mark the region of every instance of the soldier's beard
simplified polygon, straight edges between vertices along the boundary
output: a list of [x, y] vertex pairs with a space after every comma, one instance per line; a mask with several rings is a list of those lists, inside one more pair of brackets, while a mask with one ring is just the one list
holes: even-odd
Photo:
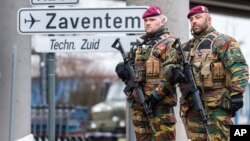
[[193, 32], [195, 35], [199, 35], [204, 32], [203, 30], [197, 31], [197, 32], [193, 30]]
[[205, 26], [200, 26], [200, 29], [195, 31], [193, 28], [192, 30], [195, 35], [199, 35], [198, 36], [207, 31], [208, 27], [207, 25]]
[[198, 26], [199, 28], [199, 29], [195, 31], [193, 28], [192, 30], [194, 34], [199, 36], [200, 35], [208, 30], [209, 30], [209, 25], [206, 21], [205, 23]]

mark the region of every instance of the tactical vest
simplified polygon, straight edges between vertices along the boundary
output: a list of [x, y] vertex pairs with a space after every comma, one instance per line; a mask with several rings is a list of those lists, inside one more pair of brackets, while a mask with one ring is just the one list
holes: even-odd
[[223, 35], [217, 32], [212, 32], [206, 36], [196, 45], [193, 44], [189, 42], [183, 49], [187, 58], [192, 65], [193, 67], [193, 71], [196, 83], [196, 85], [200, 87], [200, 88], [209, 89], [214, 89], [228, 87], [229, 85], [229, 81], [230, 77], [229, 73], [225, 70], [224, 66], [219, 58], [218, 54], [217, 53], [212, 51], [215, 40], [221, 36]]
[[160, 59], [153, 54], [154, 49], [156, 49], [158, 45], [162, 44], [165, 40], [166, 42], [167, 35], [164, 35], [162, 39], [157, 42], [153, 45], [143, 45], [136, 48], [135, 51], [134, 66], [136, 77], [136, 81], [144, 83], [159, 83], [163, 77], [162, 63]]

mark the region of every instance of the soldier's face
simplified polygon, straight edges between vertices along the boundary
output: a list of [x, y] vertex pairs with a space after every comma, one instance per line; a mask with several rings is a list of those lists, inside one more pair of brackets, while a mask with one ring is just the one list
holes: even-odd
[[155, 16], [153, 17], [148, 17], [144, 19], [144, 24], [145, 32], [148, 34], [152, 34], [156, 32], [163, 24], [164, 26], [164, 18], [163, 18], [160, 16]]
[[211, 16], [210, 18], [209, 14], [205, 13], [199, 13], [201, 14], [196, 14], [192, 16], [189, 18], [191, 26], [192, 31], [197, 35], [198, 35], [206, 31], [210, 28], [211, 24]]

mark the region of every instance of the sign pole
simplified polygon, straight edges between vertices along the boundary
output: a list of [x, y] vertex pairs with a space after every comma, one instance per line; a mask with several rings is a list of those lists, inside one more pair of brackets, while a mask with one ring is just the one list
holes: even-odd
[[16, 55], [17, 45], [15, 45], [13, 46], [12, 61], [12, 68], [11, 83], [11, 95], [10, 110], [10, 121], [9, 136], [9, 141], [13, 141], [14, 127], [14, 116], [15, 110], [16, 94]]
[[47, 65], [46, 61], [47, 55], [46, 53], [39, 53], [40, 57], [40, 74], [41, 80], [40, 78], [41, 90], [41, 95], [43, 98], [42, 97], [43, 101], [42, 102], [44, 106], [47, 106], [48, 104], [47, 89], [47, 67], [46, 63]]
[[55, 53], [48, 53], [47, 59], [48, 65], [48, 87], [48, 97], [49, 105], [48, 103], [49, 111], [49, 117], [48, 124], [49, 126], [48, 131], [49, 141], [51, 141], [55, 140]]
[[[48, 64], [48, 83], [47, 81], [48, 87], [48, 91], [49, 107], [49, 121], [48, 125], [49, 125], [48, 133], [49, 137], [49, 141], [57, 140], [56, 139], [55, 133], [56, 129], [55, 130], [56, 123], [55, 121], [56, 117], [55, 113], [56, 113], [55, 92], [56, 94], [55, 87], [55, 77], [56, 73], [55, 68], [56, 68], [55, 61], [55, 53], [49, 53], [47, 54]], [[54, 8], [54, 6], [49, 6], [49, 8]], [[49, 34], [48, 36], [54, 36], [53, 34]]]

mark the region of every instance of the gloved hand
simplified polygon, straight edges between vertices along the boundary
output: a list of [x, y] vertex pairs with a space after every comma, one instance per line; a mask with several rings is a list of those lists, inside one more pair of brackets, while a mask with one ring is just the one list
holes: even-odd
[[119, 78], [122, 79], [123, 82], [125, 82], [129, 77], [127, 72], [125, 68], [124, 62], [121, 62], [117, 64], [115, 70]]
[[157, 105], [159, 101], [152, 95], [148, 97], [145, 101], [145, 103], [150, 107], [148, 108], [153, 108]]
[[172, 70], [172, 76], [173, 74], [172, 79], [173, 84], [175, 84], [181, 82], [185, 82], [188, 80], [185, 78], [185, 74], [184, 76], [183, 71], [179, 68], [172, 68], [171, 72]]
[[231, 101], [232, 115], [234, 117], [236, 113], [239, 109], [243, 107], [243, 95], [241, 94], [236, 94], [238, 95], [231, 96]]

